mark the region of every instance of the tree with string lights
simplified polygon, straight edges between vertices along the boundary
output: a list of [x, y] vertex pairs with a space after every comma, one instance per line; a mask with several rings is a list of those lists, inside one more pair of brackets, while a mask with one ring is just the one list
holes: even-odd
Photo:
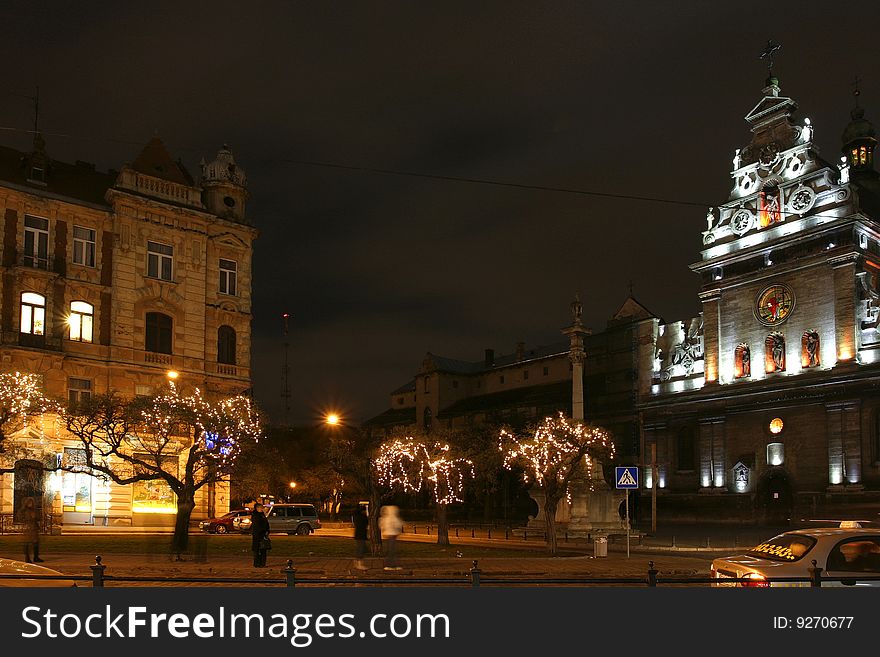
[[177, 497], [177, 513], [172, 548], [178, 555], [187, 549], [190, 517], [195, 506], [195, 494], [206, 485], [227, 480], [244, 446], [258, 441], [262, 431], [259, 414], [248, 398], [241, 396], [215, 401], [206, 400], [198, 389], [188, 395], [182, 395], [173, 382], [167, 390], [152, 397], [125, 399], [114, 394], [97, 396], [62, 412], [67, 431], [81, 441], [85, 454], [85, 462], [78, 466], [122, 485], [151, 481], [165, 482]]
[[452, 454], [448, 443], [426, 436], [406, 435], [394, 438], [382, 444], [374, 461], [374, 465], [379, 474], [379, 480], [385, 485], [408, 492], [419, 492], [426, 486], [437, 509], [438, 537], [436, 543], [449, 546], [447, 505], [463, 501], [464, 480], [474, 478], [474, 464], [469, 460]]
[[499, 437], [499, 448], [504, 455], [504, 467], [509, 470], [518, 468], [522, 471], [524, 482], [537, 488], [543, 493], [546, 539], [550, 553], [557, 554], [556, 525], [555, 520], [558, 505], [568, 493], [569, 485], [584, 460], [588, 469], [593, 460], [611, 460], [614, 455], [614, 447], [608, 432], [602, 428], [575, 422], [561, 413], [554, 417], [547, 417], [526, 435], [518, 435], [506, 429], [501, 429]]
[[0, 454], [6, 450], [6, 442], [12, 435], [33, 423], [38, 424], [42, 430], [43, 414], [57, 411], [57, 404], [43, 393], [39, 376], [27, 373], [15, 372], [13, 373], [0, 373]]

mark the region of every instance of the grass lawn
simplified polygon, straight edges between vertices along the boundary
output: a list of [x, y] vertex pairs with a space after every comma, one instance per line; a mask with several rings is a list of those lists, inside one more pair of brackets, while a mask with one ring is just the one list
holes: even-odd
[[[169, 554], [171, 535], [150, 536], [82, 535], [66, 536], [42, 536], [39, 547], [42, 554], [129, 554], [160, 555]], [[490, 557], [532, 557], [547, 556], [542, 544], [536, 544], [534, 549], [472, 545], [453, 545], [444, 548], [435, 544], [402, 540], [397, 544], [400, 557], [425, 558], [457, 557], [456, 552], [461, 551], [463, 558], [476, 559]], [[272, 556], [284, 558], [311, 557], [333, 557], [352, 558], [355, 550], [354, 539], [335, 536], [323, 536], [319, 534], [307, 537], [278, 535], [272, 535]], [[250, 554], [251, 546], [251, 536], [235, 535], [191, 535], [189, 553], [219, 556], [232, 556]], [[21, 559], [23, 554], [21, 536], [0, 536], [0, 557]]]

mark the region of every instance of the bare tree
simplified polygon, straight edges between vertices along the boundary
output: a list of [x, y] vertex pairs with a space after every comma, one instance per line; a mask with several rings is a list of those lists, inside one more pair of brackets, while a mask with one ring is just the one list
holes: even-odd
[[406, 492], [420, 492], [425, 485], [437, 510], [438, 535], [437, 544], [449, 545], [447, 505], [463, 501], [464, 479], [474, 477], [474, 467], [471, 461], [452, 454], [448, 443], [424, 435], [420, 436], [405, 435], [390, 440], [382, 444], [374, 463], [382, 483], [392, 488], [397, 487]]
[[381, 554], [381, 535], [378, 522], [381, 503], [390, 490], [380, 482], [373, 460], [381, 443], [380, 436], [369, 431], [346, 426], [332, 429], [327, 454], [330, 464], [346, 483], [363, 492], [369, 502], [369, 537], [371, 554], [377, 556]]
[[500, 430], [499, 447], [504, 454], [504, 468], [521, 467], [525, 483], [533, 485], [543, 493], [546, 539], [550, 553], [557, 554], [557, 543], [555, 518], [559, 503], [568, 492], [568, 487], [582, 461], [586, 459], [588, 466], [592, 459], [603, 460], [613, 458], [614, 447], [608, 432], [601, 428], [577, 423], [561, 414], [555, 417], [547, 417], [527, 435], [517, 435], [505, 429]]
[[205, 485], [226, 480], [245, 443], [257, 441], [261, 433], [260, 419], [249, 399], [240, 396], [213, 402], [204, 399], [198, 389], [188, 396], [182, 396], [173, 384], [167, 392], [148, 398], [124, 399], [114, 394], [98, 396], [64, 412], [65, 426], [70, 433], [81, 441], [85, 452], [85, 468], [108, 477], [118, 484], [126, 485], [147, 481], [164, 481], [177, 497], [177, 512], [172, 549], [179, 554], [187, 549], [190, 517], [195, 506], [195, 493]]

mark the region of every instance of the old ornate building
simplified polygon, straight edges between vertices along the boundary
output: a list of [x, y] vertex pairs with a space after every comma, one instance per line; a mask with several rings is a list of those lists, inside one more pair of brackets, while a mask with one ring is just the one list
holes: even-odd
[[[202, 162], [198, 181], [171, 156], [158, 138], [152, 138], [137, 158], [118, 172], [100, 172], [86, 162], [68, 164], [50, 159], [42, 136], [37, 134], [30, 153], [0, 147], [0, 214], [4, 222], [0, 287], [0, 368], [40, 374], [47, 394], [72, 401], [111, 390], [126, 396], [150, 394], [166, 383], [169, 372], [177, 372], [180, 387], [199, 387], [210, 395], [232, 395], [250, 389], [251, 291], [252, 244], [257, 234], [246, 213], [246, 177], [225, 145], [209, 163]], [[33, 476], [26, 466], [28, 459], [51, 465], [78, 459], [77, 448], [50, 417], [39, 432], [32, 425], [13, 438], [19, 459], [14, 472], [0, 478], [0, 513], [12, 514], [18, 495], [34, 495], [68, 524], [149, 524], [168, 522], [176, 509], [169, 488], [154, 481], [123, 487], [84, 474], [64, 473]], [[228, 490], [219, 485], [201, 490], [195, 517], [228, 509]]]
[[702, 316], [688, 321], [663, 325], [657, 320], [644, 337], [643, 346], [653, 356], [649, 394], [641, 399], [643, 455], [656, 449], [657, 482], [647, 470], [645, 486], [659, 485], [661, 504], [669, 513], [778, 521], [821, 514], [876, 515], [880, 474], [880, 339], [878, 332], [878, 284], [880, 273], [880, 181], [873, 165], [874, 130], [857, 104], [842, 137], [843, 158], [832, 163], [821, 158], [813, 144], [814, 128], [809, 119], [795, 120], [796, 102], [782, 94], [778, 79], [769, 78], [760, 100], [745, 117], [753, 135], [750, 142], [734, 153], [731, 189], [729, 199], [709, 211], [700, 261], [690, 267], [701, 277]]

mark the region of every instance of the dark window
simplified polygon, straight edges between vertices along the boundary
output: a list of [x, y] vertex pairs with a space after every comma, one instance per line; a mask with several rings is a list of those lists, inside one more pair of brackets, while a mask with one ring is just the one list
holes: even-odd
[[424, 428], [425, 432], [430, 432], [431, 428], [432, 420], [432, 412], [427, 406], [424, 410], [423, 416]]
[[504, 384], [505, 382], [505, 378], [503, 375], [499, 377], [500, 384]]
[[92, 380], [73, 378], [69, 378], [68, 381], [69, 401], [71, 405], [75, 405], [84, 401], [90, 398], [92, 393]]
[[224, 325], [219, 327], [218, 332], [218, 363], [236, 365], [236, 332], [232, 327]]
[[172, 318], [161, 313], [150, 312], [146, 314], [145, 339], [145, 349], [150, 352], [168, 354], [172, 354], [172, 329], [173, 325]]
[[693, 471], [695, 468], [695, 442], [692, 429], [687, 427], [679, 430], [677, 445], [677, 470], [682, 471]]
[[173, 281], [173, 247], [169, 245], [148, 241], [147, 244], [148, 255], [147, 272], [148, 277], [169, 281]]
[[543, 374], [544, 376], [548, 376], [549, 374], [549, 369], [548, 367], [544, 367], [543, 370]]
[[529, 371], [527, 370], [523, 370], [523, 378], [524, 380], [528, 380], [529, 376]]
[[457, 380], [453, 380], [452, 383], [452, 387], [454, 388], [458, 388], [458, 382]]
[[24, 237], [24, 256], [23, 265], [43, 269], [48, 269], [48, 253], [49, 221], [43, 218], [26, 215], [24, 219], [25, 230]]
[[219, 293], [235, 296], [237, 293], [237, 265], [236, 261], [221, 259], [219, 261], [220, 276], [219, 283]]
[[96, 246], [96, 230], [78, 226], [74, 226], [73, 231], [73, 263], [95, 268]]

